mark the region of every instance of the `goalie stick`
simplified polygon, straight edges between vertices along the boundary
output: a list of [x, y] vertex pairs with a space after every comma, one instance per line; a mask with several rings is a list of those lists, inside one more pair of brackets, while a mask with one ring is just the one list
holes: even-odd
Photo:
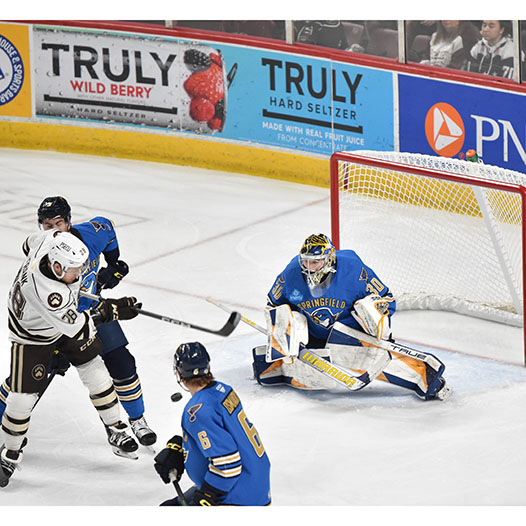
[[[330, 362], [304, 346], [300, 346], [300, 350], [297, 358], [309, 366], [331, 379], [338, 384], [352, 391], [357, 391], [362, 389], [379, 375], [390, 360], [388, 353], [386, 353], [386, 361], [383, 365], [373, 372], [366, 372], [361, 374], [357, 374], [345, 368]], [[267, 335], [267, 330], [244, 316], [240, 315], [240, 320], [249, 325], [263, 334]], [[212, 298], [208, 296], [207, 301], [215, 305], [226, 312], [232, 312], [229, 308]]]
[[[238, 312], [232, 311], [230, 317], [222, 328], [218, 330], [214, 330], [179, 320], [166, 316], [147, 311], [139, 308], [133, 309], [140, 314], [177, 325], [184, 327], [222, 336], [225, 337], [230, 335], [239, 323], [241, 316]], [[104, 301], [104, 298], [89, 293], [85, 291], [80, 291], [79, 295], [96, 301]]]
[[407, 346], [388, 340], [378, 340], [374, 337], [370, 335], [337, 322], [334, 325], [336, 329], [341, 331], [358, 340], [366, 344], [381, 348], [389, 352], [396, 354], [400, 354], [428, 364], [435, 370], [439, 371], [443, 364], [436, 358], [433, 355], [421, 352]]

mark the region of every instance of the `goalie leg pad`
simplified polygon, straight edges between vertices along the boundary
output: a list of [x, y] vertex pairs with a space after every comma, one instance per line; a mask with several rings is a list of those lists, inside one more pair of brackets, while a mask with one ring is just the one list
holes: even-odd
[[365, 342], [361, 342], [346, 332], [347, 327], [343, 324], [337, 322], [333, 327], [329, 335], [327, 346], [330, 350], [332, 358], [334, 362], [354, 371], [361, 372], [367, 371], [371, 380], [377, 377], [387, 366], [391, 360], [391, 354], [385, 350], [375, 346], [368, 346]]
[[445, 365], [435, 357], [437, 362], [434, 366], [412, 358], [407, 356], [398, 355], [397, 353], [393, 353], [393, 359], [384, 371], [384, 374], [378, 377], [378, 379], [412, 390], [421, 398], [425, 400], [433, 399], [442, 386], [442, 376], [445, 369]]
[[[269, 364], [266, 360], [266, 346], [260, 346], [253, 349], [253, 367], [255, 378], [259, 384], [265, 386], [288, 385], [295, 388], [303, 390], [314, 390], [329, 389], [334, 387], [334, 382], [302, 362], [298, 360], [294, 360], [292, 364], [287, 364], [282, 360], [276, 360]], [[322, 349], [323, 357], [330, 361], [330, 357], [327, 354], [327, 349]]]
[[309, 337], [308, 332], [307, 321], [304, 315], [298, 312], [292, 312], [290, 305], [285, 304], [274, 308], [265, 310], [265, 317], [267, 328], [268, 337], [266, 358], [267, 362], [283, 359], [288, 364], [292, 363], [291, 357], [297, 356], [299, 351], [300, 344], [307, 344]]

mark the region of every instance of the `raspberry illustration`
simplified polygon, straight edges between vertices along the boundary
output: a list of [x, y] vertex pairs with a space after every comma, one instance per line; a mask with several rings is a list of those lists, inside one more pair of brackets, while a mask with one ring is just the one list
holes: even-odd
[[210, 59], [216, 64], [220, 66], [222, 65], [221, 58], [219, 57], [221, 56], [216, 53], [210, 53]]
[[224, 93], [223, 72], [222, 68], [214, 63], [212, 63], [208, 70], [194, 73], [185, 81], [184, 86], [185, 90], [191, 98], [201, 97], [209, 100], [214, 106], [220, 99], [224, 98]]
[[214, 118], [209, 121], [208, 120], [208, 125], [211, 129], [216, 130], [218, 130], [222, 128], [223, 122], [221, 119], [217, 118]]
[[214, 117], [215, 109], [214, 105], [210, 101], [205, 98], [199, 97], [192, 99], [190, 105], [190, 114], [193, 119], [197, 121], [204, 122], [208, 121]]

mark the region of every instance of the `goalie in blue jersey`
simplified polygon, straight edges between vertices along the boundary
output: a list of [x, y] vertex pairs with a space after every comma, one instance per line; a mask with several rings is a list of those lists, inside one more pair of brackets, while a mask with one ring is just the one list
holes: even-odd
[[413, 390], [423, 399], [444, 398], [447, 391], [442, 374], [445, 366], [433, 356], [427, 361], [408, 356], [401, 356], [374, 346], [364, 346], [362, 341], [348, 335], [347, 327], [374, 337], [375, 341], [389, 340], [391, 336], [391, 318], [396, 310], [396, 301], [388, 287], [352, 250], [335, 250], [331, 241], [325, 234], [313, 234], [305, 239], [298, 256], [294, 257], [276, 279], [268, 295], [265, 315], [267, 323], [268, 344], [253, 349], [255, 377], [261, 385], [287, 384], [300, 389], [324, 389], [334, 387], [334, 382], [297, 358], [300, 348], [313, 349], [327, 361], [344, 367], [351, 371], [367, 372], [376, 369], [375, 378]]
[[185, 469], [194, 485], [184, 493], [184, 503], [179, 497], [163, 502], [163, 506], [179, 506], [183, 505], [200, 506], [228, 505], [261, 506], [270, 504], [270, 463], [260, 438], [253, 424], [249, 421], [237, 393], [228, 385], [214, 379], [210, 369], [210, 357], [204, 346], [198, 342], [181, 344], [174, 354], [174, 371], [182, 387], [193, 395], [184, 408], [182, 419], [182, 435], [177, 435], [168, 441], [166, 448], [156, 456], [154, 466], [164, 482], [179, 481]]

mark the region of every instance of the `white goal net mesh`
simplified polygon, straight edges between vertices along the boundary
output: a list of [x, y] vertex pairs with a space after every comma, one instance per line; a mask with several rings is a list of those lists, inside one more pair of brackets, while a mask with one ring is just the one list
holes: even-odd
[[[393, 152], [358, 151], [351, 154], [434, 170], [437, 178], [406, 173], [401, 169], [391, 170], [348, 161], [344, 158], [338, 161], [337, 176], [339, 208], [335, 212], [339, 220], [340, 248], [350, 248], [356, 251], [366, 264], [372, 267], [393, 292], [399, 309], [422, 309], [449, 310], [519, 326], [523, 324], [523, 288], [522, 205], [521, 194], [499, 188], [499, 182], [526, 185], [526, 175], [498, 167], [441, 157]], [[439, 171], [462, 176], [498, 182], [493, 188], [441, 179]]]

